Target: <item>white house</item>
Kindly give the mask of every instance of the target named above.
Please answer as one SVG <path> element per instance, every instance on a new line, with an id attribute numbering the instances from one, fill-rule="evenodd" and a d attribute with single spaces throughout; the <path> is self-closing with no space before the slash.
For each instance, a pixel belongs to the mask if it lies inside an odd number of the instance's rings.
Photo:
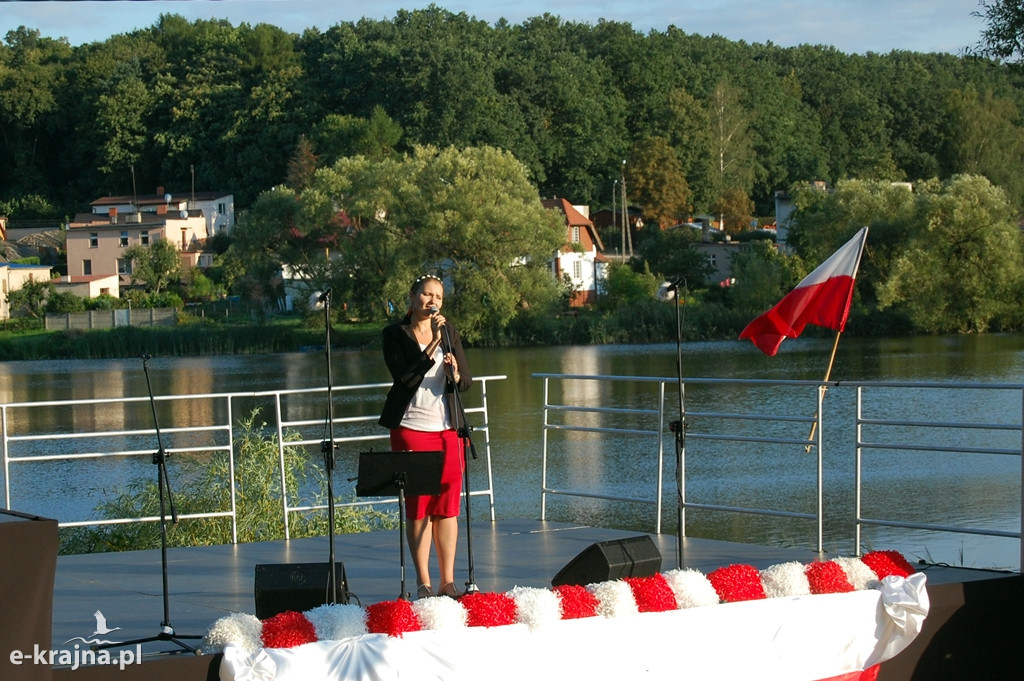
<path id="1" fill-rule="evenodd" d="M 604 279 L 608 260 L 602 253 L 603 245 L 593 223 L 588 216 L 590 209 L 586 206 L 574 206 L 563 198 L 541 200 L 545 208 L 558 210 L 565 216 L 566 228 L 566 242 L 555 254 L 551 264 L 554 276 L 559 280 L 565 273 L 570 277 L 574 290 L 570 302 L 570 306 L 577 307 L 595 303 L 601 291 L 601 283 Z"/>

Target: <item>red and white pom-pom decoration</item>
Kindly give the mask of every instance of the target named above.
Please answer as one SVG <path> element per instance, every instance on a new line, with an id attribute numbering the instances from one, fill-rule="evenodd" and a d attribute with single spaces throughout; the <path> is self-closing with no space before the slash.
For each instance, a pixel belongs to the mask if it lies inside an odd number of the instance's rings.
<path id="1" fill-rule="evenodd" d="M 382 602 L 365 607 L 353 605 L 324 605 L 304 613 L 284 612 L 262 621 L 249 614 L 234 613 L 216 621 L 206 635 L 201 651 L 214 654 L 230 644 L 249 653 L 265 648 L 289 648 L 316 641 L 334 640 L 374 633 L 401 638 L 407 632 L 475 627 L 493 627 L 521 624 L 532 630 L 563 620 L 600 616 L 609 618 L 759 599 L 837 593 L 878 588 L 885 577 L 907 577 L 915 572 L 913 566 L 897 551 L 874 551 L 861 558 L 841 558 L 804 564 L 792 562 L 775 565 L 760 571 L 749 565 L 728 565 L 705 575 L 694 569 L 677 569 L 647 577 L 629 577 L 581 586 L 564 585 L 548 589 L 516 587 L 506 593 L 469 593 L 457 599 L 441 596 L 420 599 L 413 603 L 402 599 Z"/>

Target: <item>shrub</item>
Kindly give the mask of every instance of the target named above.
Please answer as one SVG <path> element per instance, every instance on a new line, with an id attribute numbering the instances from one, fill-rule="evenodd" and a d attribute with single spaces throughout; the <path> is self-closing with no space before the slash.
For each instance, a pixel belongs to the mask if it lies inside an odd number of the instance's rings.
<path id="1" fill-rule="evenodd" d="M 258 421 L 258 407 L 239 422 L 235 436 L 235 470 L 236 508 L 239 543 L 284 539 L 277 431 Z M 230 508 L 231 479 L 228 458 L 224 455 L 183 457 L 172 482 L 178 515 L 218 512 Z M 160 548 L 160 522 L 136 522 L 127 524 L 66 528 L 61 531 L 61 554 L 67 554 Z M 106 519 L 160 516 L 160 492 L 155 479 L 139 478 L 129 484 L 126 490 L 99 505 L 96 510 Z M 168 546 L 194 546 L 231 543 L 231 518 L 185 519 L 168 526 Z M 290 495 L 302 489 L 325 489 L 324 471 L 311 462 L 303 446 L 285 444 L 284 448 L 286 484 Z M 335 513 L 336 532 L 344 534 L 397 527 L 396 514 L 365 507 L 343 507 Z M 290 537 L 326 536 L 328 520 L 326 510 L 295 513 L 290 517 Z M 325 504 L 324 493 L 316 492 L 312 506 Z M 296 442 L 300 436 L 292 432 L 285 435 L 285 442 Z"/>

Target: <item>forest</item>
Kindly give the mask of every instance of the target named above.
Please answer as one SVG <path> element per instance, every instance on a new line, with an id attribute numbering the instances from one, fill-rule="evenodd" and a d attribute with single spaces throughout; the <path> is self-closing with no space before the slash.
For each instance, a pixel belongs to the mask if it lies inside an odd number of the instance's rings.
<path id="1" fill-rule="evenodd" d="M 324 279 L 345 284 L 358 269 L 363 295 L 399 292 L 401 277 L 451 255 L 395 257 L 396 243 L 412 254 L 429 233 L 452 236 L 456 222 L 439 220 L 417 240 L 383 224 L 375 246 L 368 241 L 382 191 L 411 202 L 427 177 L 438 189 L 428 202 L 404 205 L 406 220 L 426 206 L 479 211 L 467 224 L 493 224 L 496 210 L 452 203 L 446 172 L 489 173 L 472 191 L 512 194 L 521 215 L 508 219 L 512 245 L 539 255 L 557 243 L 557 234 L 526 205 L 536 197 L 563 197 L 596 210 L 621 203 L 624 190 L 646 223 L 630 272 L 612 272 L 605 313 L 629 298 L 637 283 L 645 290 L 688 266 L 699 287 L 701 266 L 665 258 L 686 248 L 668 228 L 699 214 L 715 215 L 737 236 L 755 222 L 772 223 L 777 191 L 795 196 L 794 259 L 752 245 L 737 262 L 744 274 L 734 291 L 707 291 L 703 336 L 735 332 L 861 226 L 871 224 L 879 242 L 868 250 L 853 325 L 896 332 L 973 331 L 1020 327 L 1022 314 L 1007 306 L 1022 287 L 1018 220 L 1024 210 L 1024 95 L 1021 71 L 1002 54 L 843 53 L 826 45 L 776 46 L 687 33 L 677 26 L 642 34 L 623 22 L 574 23 L 546 13 L 519 24 L 489 23 L 433 6 L 382 20 L 365 19 L 292 35 L 276 27 L 164 15 L 152 26 L 77 47 L 26 27 L 7 33 L 0 47 L 0 210 L 13 220 L 65 221 L 100 196 L 196 189 L 234 192 L 245 242 L 230 249 L 224 268 L 240 281 L 281 264 L 285 249 L 295 250 L 358 229 L 364 244 L 337 262 L 324 263 Z M 527 339 L 536 331 L 522 312 L 556 296 L 532 274 L 462 260 L 462 285 L 493 308 L 474 324 L 476 337 L 493 343 L 511 332 Z M 923 296 L 913 288 L 929 268 L 940 268 L 958 297 L 968 275 L 975 279 L 970 310 Z M 625 326 L 636 328 L 636 306 L 622 311 Z M 817 181 L 837 190 L 827 196 L 808 190 Z M 893 190 L 893 182 L 912 183 L 914 195 Z M 978 220 L 998 228 L 977 236 Z M 671 320 L 670 312 L 656 312 L 661 328 Z M 965 213 L 955 201 L 973 203 L 974 213 Z"/>
<path id="2" fill-rule="evenodd" d="M 691 34 L 674 27 L 643 34 L 622 22 L 574 23 L 546 14 L 517 25 L 490 24 L 437 7 L 398 13 L 390 20 L 359 20 L 296 35 L 266 24 L 251 25 L 164 15 L 152 26 L 77 47 L 27 27 L 6 34 L 0 52 L 0 212 L 21 219 L 71 216 L 98 196 L 152 192 L 156 186 L 232 191 L 243 210 L 262 192 L 286 181 L 288 162 L 305 136 L 322 165 L 384 145 L 404 151 L 419 145 L 500 148 L 523 163 L 542 197 L 560 196 L 595 208 L 610 205 L 617 181 L 625 173 L 630 203 L 650 207 L 654 218 L 669 222 L 738 205 L 754 216 L 771 217 L 775 192 L 801 181 L 944 179 L 960 173 L 982 174 L 1004 190 L 1016 208 L 1024 204 L 1024 102 L 1020 72 L 989 58 L 904 52 L 845 54 L 821 44 L 786 48 Z M 393 125 L 371 125 L 377 112 Z"/>

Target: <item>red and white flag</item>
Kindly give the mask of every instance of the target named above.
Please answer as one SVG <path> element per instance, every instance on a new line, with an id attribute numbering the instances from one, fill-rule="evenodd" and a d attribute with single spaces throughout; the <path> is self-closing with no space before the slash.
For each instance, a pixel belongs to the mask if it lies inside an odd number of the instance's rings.
<path id="1" fill-rule="evenodd" d="M 761 351 L 773 357 L 786 337 L 794 338 L 800 335 L 808 323 L 842 332 L 845 327 L 852 299 L 856 275 L 869 228 L 864 227 L 849 241 L 806 277 L 776 305 L 750 322 L 742 332 L 739 338 L 749 338 Z"/>

